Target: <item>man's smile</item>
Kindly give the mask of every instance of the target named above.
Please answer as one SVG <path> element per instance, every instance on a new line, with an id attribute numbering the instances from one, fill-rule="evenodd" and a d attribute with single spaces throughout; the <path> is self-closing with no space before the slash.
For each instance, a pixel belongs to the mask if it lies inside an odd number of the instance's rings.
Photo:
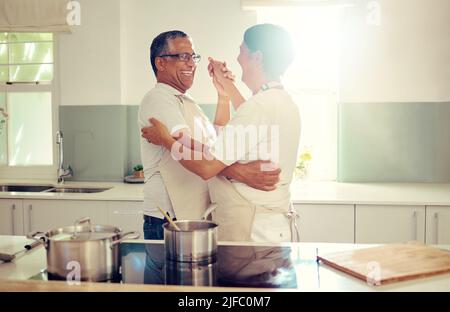
<path id="1" fill-rule="evenodd" d="M 181 71 L 181 74 L 186 76 L 191 77 L 193 76 L 194 72 L 193 70 L 188 70 L 190 71 Z"/>

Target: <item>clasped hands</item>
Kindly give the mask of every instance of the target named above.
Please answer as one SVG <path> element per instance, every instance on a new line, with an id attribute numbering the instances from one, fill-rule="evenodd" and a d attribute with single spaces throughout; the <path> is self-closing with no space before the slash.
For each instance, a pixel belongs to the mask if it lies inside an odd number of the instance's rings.
<path id="1" fill-rule="evenodd" d="M 214 85 L 218 92 L 220 96 L 227 97 L 228 95 L 227 90 L 231 84 L 233 84 L 235 80 L 235 77 L 232 73 L 227 67 L 226 62 L 221 62 L 209 57 L 208 60 L 209 60 L 208 71 L 213 80 Z M 157 145 L 163 145 L 170 139 L 170 134 L 168 130 L 164 124 L 154 118 L 150 118 L 149 121 L 152 126 L 141 128 L 141 136 L 146 139 L 150 143 Z"/>
<path id="2" fill-rule="evenodd" d="M 226 62 L 221 62 L 209 57 L 208 60 L 209 60 L 208 71 L 210 76 L 217 91 L 219 96 L 228 97 L 229 88 L 235 81 L 235 77 L 231 71 L 227 67 Z"/>

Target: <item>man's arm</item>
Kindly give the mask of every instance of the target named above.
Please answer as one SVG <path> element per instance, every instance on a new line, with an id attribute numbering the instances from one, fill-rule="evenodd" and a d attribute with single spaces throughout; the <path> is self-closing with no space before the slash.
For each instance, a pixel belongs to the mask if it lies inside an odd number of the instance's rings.
<path id="1" fill-rule="evenodd" d="M 223 169 L 219 174 L 226 177 L 231 178 L 259 190 L 266 191 L 270 191 L 276 189 L 275 184 L 279 182 L 279 175 L 281 171 L 278 167 L 271 170 L 263 170 L 263 166 L 271 163 L 268 161 L 261 161 L 257 160 L 246 164 L 235 163 L 232 165 Z M 180 130 L 173 135 L 173 138 L 192 151 L 199 152 L 196 156 L 202 156 L 207 155 L 207 147 L 201 143 L 191 138 L 187 132 Z M 150 135 L 147 135 L 151 127 L 141 128 L 142 136 L 145 138 L 149 139 Z"/>
<path id="2" fill-rule="evenodd" d="M 141 133 L 142 137 L 146 138 L 149 143 L 162 146 L 171 152 L 172 156 L 175 159 L 188 170 L 199 176 L 205 180 L 207 180 L 219 174 L 227 166 L 215 158 L 209 153 L 209 149 L 199 142 L 197 142 L 186 135 L 181 138 L 174 138 L 169 132 L 166 126 L 158 120 L 151 117 L 150 122 L 154 126 L 142 128 Z M 190 145 L 198 148 L 194 149 L 188 147 L 189 143 Z M 183 141 L 184 144 L 180 143 L 178 140 Z"/>
<path id="3" fill-rule="evenodd" d="M 264 191 L 271 191 L 276 189 L 276 183 L 280 182 L 279 176 L 282 170 L 278 168 L 270 171 L 262 170 L 264 165 L 270 164 L 270 161 L 256 161 L 245 164 L 235 163 L 225 169 L 219 174 L 238 181 L 256 189 Z"/>
<path id="4" fill-rule="evenodd" d="M 206 146 L 202 143 L 192 138 L 188 129 L 181 129 L 183 130 L 179 130 L 172 134 L 172 137 L 183 145 L 195 151 L 201 152 L 205 152 L 206 150 Z M 152 127 L 141 128 L 142 137 L 147 138 L 146 133 L 151 130 L 149 129 Z"/>
<path id="5" fill-rule="evenodd" d="M 217 175 L 227 167 L 225 164 L 216 159 L 210 154 L 206 151 L 201 152 L 193 150 L 185 146 L 177 141 L 173 138 L 169 136 L 164 139 L 161 143 L 162 146 L 171 151 L 172 156 L 176 158 L 179 163 L 188 170 L 201 177 L 202 179 L 207 180 Z"/>

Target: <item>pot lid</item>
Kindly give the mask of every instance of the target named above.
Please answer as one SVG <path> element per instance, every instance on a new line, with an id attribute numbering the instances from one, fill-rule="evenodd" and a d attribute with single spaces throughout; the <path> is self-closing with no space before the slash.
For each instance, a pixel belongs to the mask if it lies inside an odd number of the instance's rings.
<path id="1" fill-rule="evenodd" d="M 58 234 L 50 238 L 53 240 L 58 241 L 87 241 L 98 240 L 111 239 L 118 235 L 117 233 L 103 232 L 85 232 L 83 233 L 78 233 L 74 234 L 64 233 Z"/>
<path id="2" fill-rule="evenodd" d="M 47 237 L 51 240 L 56 241 L 85 241 L 98 240 L 111 239 L 120 236 L 121 231 L 119 228 L 102 226 L 86 227 L 77 227 L 75 232 L 75 226 L 63 228 L 47 233 Z"/>

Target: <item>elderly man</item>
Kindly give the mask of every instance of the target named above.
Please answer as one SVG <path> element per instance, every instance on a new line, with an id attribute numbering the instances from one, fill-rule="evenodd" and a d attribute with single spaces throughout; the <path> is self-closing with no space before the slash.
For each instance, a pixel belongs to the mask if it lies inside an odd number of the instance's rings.
<path id="1" fill-rule="evenodd" d="M 177 157 L 181 165 L 209 182 L 210 197 L 218 206 L 214 220 L 220 224 L 219 235 L 220 240 L 272 242 L 298 241 L 297 215 L 291 202 L 290 188 L 296 161 L 301 129 L 299 109 L 281 83 L 281 78 L 294 59 L 294 48 L 291 37 L 285 29 L 273 24 L 258 24 L 245 31 L 239 54 L 237 59 L 242 69 L 242 80 L 254 95 L 246 101 L 232 81 L 222 75 L 222 65 L 212 62 L 210 69 L 213 73 L 215 85 L 220 93 L 228 96 L 236 110 L 236 115 L 231 119 L 223 121 L 226 126 L 220 133 L 216 143 L 204 151 L 204 157 L 194 157 L 197 151 L 188 148 L 167 131 L 166 125 L 154 117 L 150 120 L 153 126 L 142 130 L 143 136 L 154 144 L 163 146 L 175 156 L 182 153 L 183 157 Z M 268 192 L 263 192 L 234 180 L 228 180 L 216 175 L 237 163 L 245 163 L 255 159 L 270 159 L 282 169 L 280 182 L 275 190 Z"/>
<path id="2" fill-rule="evenodd" d="M 195 145 L 204 146 L 209 146 L 216 140 L 216 134 L 214 128 L 194 101 L 186 92 L 193 85 L 197 64 L 200 60 L 200 55 L 195 53 L 192 39 L 185 33 L 181 31 L 170 31 L 159 34 L 152 42 L 150 54 L 151 64 L 157 80 L 156 86 L 146 94 L 139 108 L 138 123 L 141 128 L 149 126 L 149 117 L 156 118 L 165 124 L 173 137 L 180 138 L 180 142 L 195 149 Z M 145 181 L 144 192 L 144 233 L 145 239 L 163 239 L 163 231 L 162 226 L 164 219 L 158 208 L 163 209 L 171 218 L 184 219 L 200 219 L 210 203 L 207 183 L 201 178 L 187 170 L 163 147 L 150 144 L 145 138 L 141 138 L 141 156 L 144 168 Z M 275 185 L 279 179 L 280 170 L 266 171 L 261 171 L 261 160 L 246 164 L 237 163 L 223 170 L 220 174 L 261 190 L 268 191 L 275 189 Z M 229 99 L 224 99 L 224 95 L 219 92 L 219 100 L 215 123 L 220 126 L 226 112 L 223 103 L 228 103 Z"/>

